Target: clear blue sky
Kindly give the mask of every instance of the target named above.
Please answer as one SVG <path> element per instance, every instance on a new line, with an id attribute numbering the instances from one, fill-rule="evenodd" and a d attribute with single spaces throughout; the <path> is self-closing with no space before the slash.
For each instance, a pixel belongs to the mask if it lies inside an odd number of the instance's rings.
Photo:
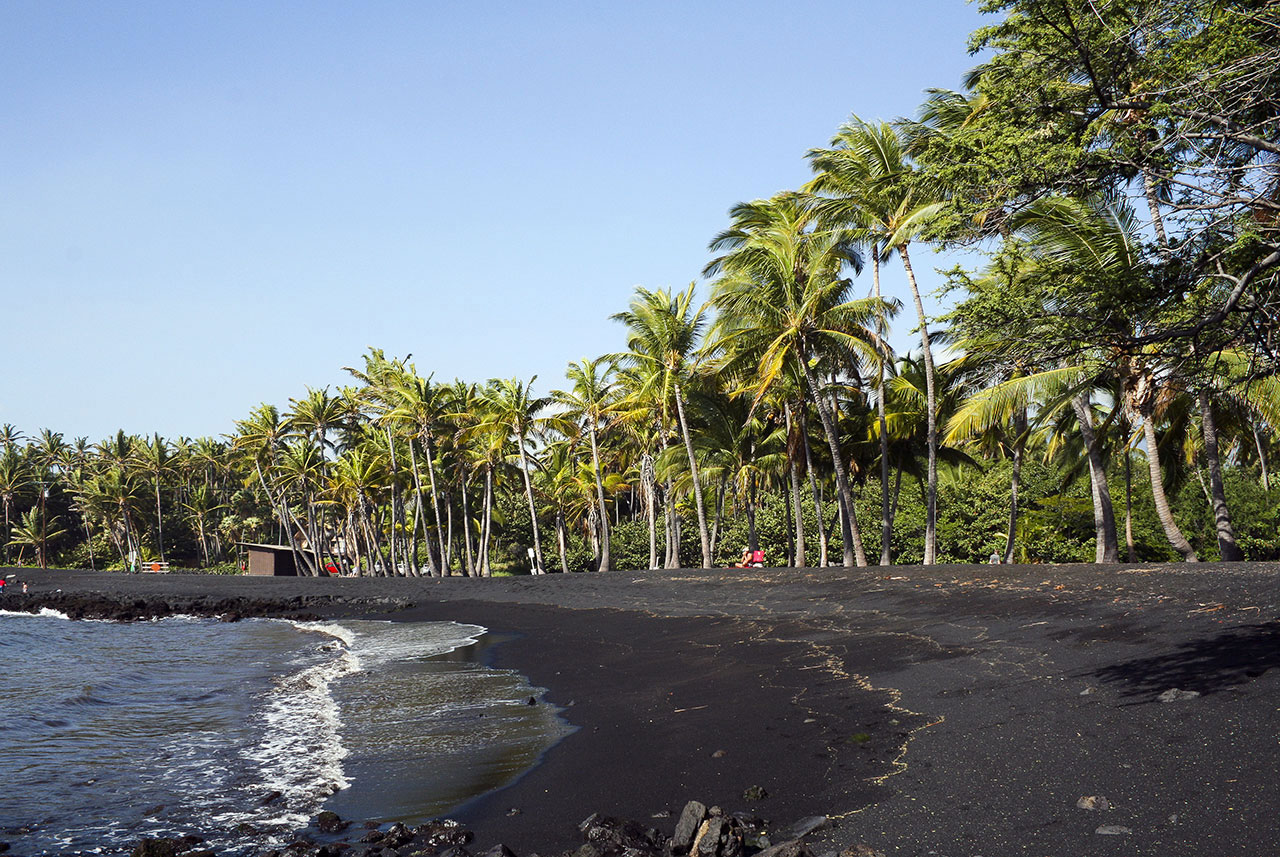
<path id="1" fill-rule="evenodd" d="M 607 317 L 625 308 L 635 287 L 682 287 L 696 278 L 732 203 L 796 187 L 809 176 L 803 152 L 826 141 L 853 111 L 871 120 L 913 114 L 927 87 L 953 87 L 976 61 L 965 52 L 966 37 L 983 19 L 963 0 L 736 2 L 117 2 L 9 0 L 0 5 L 0 213 L 0 418 L 31 434 L 44 427 L 96 441 L 116 431 L 194 436 L 227 432 L 260 401 L 285 406 L 307 388 L 342 384 L 370 345 L 412 360 L 441 380 L 538 375 L 540 393 L 562 384 L 566 362 L 621 349 L 623 331 Z M 923 250 L 914 261 L 927 291 L 940 285 Z M 894 262 L 885 288 L 909 299 Z"/>

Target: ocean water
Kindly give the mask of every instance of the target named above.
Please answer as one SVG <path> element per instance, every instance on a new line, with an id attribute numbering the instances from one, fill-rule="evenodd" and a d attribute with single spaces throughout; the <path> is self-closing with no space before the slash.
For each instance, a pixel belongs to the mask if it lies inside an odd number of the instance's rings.
<path id="1" fill-rule="evenodd" d="M 124 853 L 140 837 L 196 833 L 220 853 L 235 854 L 285 842 L 322 808 L 356 820 L 417 822 L 440 815 L 519 776 L 569 730 L 552 705 L 528 703 L 542 693 L 517 674 L 485 667 L 482 651 L 493 642 L 481 627 L 451 623 L 220 621 L 185 617 L 138 623 L 71 621 L 61 616 L 0 613 L 0 838 L 20 854 Z"/>

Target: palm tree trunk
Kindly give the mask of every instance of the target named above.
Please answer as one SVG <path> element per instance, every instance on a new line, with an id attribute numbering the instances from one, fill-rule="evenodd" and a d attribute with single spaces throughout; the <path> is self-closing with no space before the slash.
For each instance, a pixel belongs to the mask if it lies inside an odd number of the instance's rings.
<path id="1" fill-rule="evenodd" d="M 491 577 L 489 550 L 492 533 L 492 511 L 493 491 L 492 468 L 486 466 L 483 505 L 483 519 L 480 549 L 480 574 L 484 577 Z"/>
<path id="2" fill-rule="evenodd" d="M 784 415 L 788 440 L 787 447 L 788 466 L 790 479 L 790 492 L 793 509 L 792 513 L 795 524 L 795 544 L 793 556 L 793 565 L 797 568 L 806 568 L 806 537 L 802 510 L 799 465 L 796 454 L 799 440 L 795 435 L 790 402 L 785 402 L 784 407 Z"/>
<path id="3" fill-rule="evenodd" d="M 935 369 L 927 327 L 927 321 L 918 287 L 910 261 L 905 242 L 897 248 L 907 275 L 920 325 L 922 352 L 925 368 L 927 419 L 927 450 L 928 458 L 927 481 L 928 485 L 926 527 L 923 565 L 936 564 L 937 550 L 936 522 L 937 518 L 937 427 Z"/>
<path id="4" fill-rule="evenodd" d="M 1143 430 L 1147 448 L 1148 467 L 1156 512 L 1170 544 L 1183 555 L 1185 562 L 1198 562 L 1198 556 L 1177 525 L 1173 517 L 1164 488 L 1163 477 L 1160 466 L 1156 434 L 1153 416 L 1143 415 Z"/>
<path id="5" fill-rule="evenodd" d="M 1126 550 L 1127 562 L 1132 564 L 1137 562 L 1136 548 L 1133 535 L 1132 522 L 1132 477 L 1131 452 L 1126 442 L 1124 454 L 1125 500 L 1125 518 Z M 1125 432 L 1126 438 L 1129 433 Z"/>
<path id="6" fill-rule="evenodd" d="M 610 540 L 610 532 L 599 457 L 596 424 L 593 416 L 589 423 L 595 481 L 600 520 L 600 539 L 601 545 L 598 571 L 611 571 Z"/>
<path id="7" fill-rule="evenodd" d="M 813 399 L 817 407 L 833 458 L 833 464 L 841 510 L 841 521 L 843 541 L 843 563 L 845 567 L 867 567 L 867 561 L 854 515 L 854 507 L 833 418 L 827 411 L 826 403 L 805 353 L 797 347 L 797 356 L 802 368 Z"/>
<path id="8" fill-rule="evenodd" d="M 11 554 L 9 542 L 12 538 L 10 512 L 11 500 L 9 495 L 5 495 L 3 501 L 5 524 L 5 534 L 4 557 L 7 566 L 9 563 Z"/>
<path id="9" fill-rule="evenodd" d="M 827 530 L 824 517 L 822 495 L 817 481 L 807 429 L 807 409 L 802 402 L 799 418 L 801 437 L 804 448 L 806 466 L 815 512 L 815 517 L 819 538 L 820 550 L 819 567 L 829 567 L 829 547 Z"/>
<path id="10" fill-rule="evenodd" d="M 525 441 L 523 432 L 519 432 L 517 436 L 518 448 L 531 522 L 531 526 L 534 550 L 534 566 L 532 573 L 538 575 L 545 574 L 536 510 L 534 501 L 528 462 L 524 445 Z"/>
<path id="11" fill-rule="evenodd" d="M 1225 491 L 1223 483 L 1216 425 L 1212 410 L 1212 404 L 1207 389 L 1202 388 L 1198 394 L 1202 423 L 1202 431 L 1205 443 L 1205 456 L 1208 464 L 1217 538 L 1222 561 L 1243 561 L 1243 554 L 1237 543 L 1225 496 Z"/>
<path id="12" fill-rule="evenodd" d="M 453 522 L 454 516 L 451 496 L 446 496 L 446 514 L 447 518 L 445 536 L 442 543 L 444 550 L 442 561 L 442 576 L 452 576 L 452 554 L 454 546 L 453 535 Z"/>
<path id="13" fill-rule="evenodd" d="M 91 570 L 96 570 L 96 564 L 92 540 L 92 535 L 88 515 L 82 516 L 82 522 L 86 535 L 86 545 L 88 550 L 91 566 Z M 208 565 L 207 552 L 205 564 Z"/>
<path id="14" fill-rule="evenodd" d="M 1152 219 L 1152 226 L 1157 238 L 1157 244 L 1160 250 L 1161 256 L 1167 259 L 1170 254 L 1170 247 L 1159 206 L 1154 179 L 1148 170 L 1143 169 L 1142 174 L 1144 194 Z"/>
<path id="15" fill-rule="evenodd" d="M 398 575 L 399 571 L 397 526 L 399 519 L 400 496 L 397 460 L 391 428 L 387 424 L 385 431 L 388 444 L 390 466 L 391 470 L 391 512 L 389 546 L 392 575 Z"/>
<path id="16" fill-rule="evenodd" d="M 568 574 L 569 570 L 567 564 L 566 526 L 563 508 L 557 507 L 555 525 L 557 540 L 557 544 L 562 573 Z"/>
<path id="17" fill-rule="evenodd" d="M 161 505 L 160 482 L 159 474 L 157 473 L 155 481 L 155 490 L 157 517 L 157 538 L 161 563 L 165 561 L 165 552 L 163 538 L 163 522 Z"/>
<path id="18" fill-rule="evenodd" d="M 1256 423 L 1253 425 L 1253 434 L 1259 458 L 1260 472 L 1261 481 L 1264 491 L 1270 492 L 1270 482 L 1266 455 L 1260 432 Z"/>
<path id="19" fill-rule="evenodd" d="M 1072 399 L 1072 407 L 1076 414 L 1086 449 L 1086 455 L 1089 468 L 1094 514 L 1096 548 L 1095 563 L 1115 563 L 1119 561 L 1113 508 L 1106 480 L 1106 469 L 1093 426 L 1091 404 L 1087 394 L 1082 394 Z"/>
<path id="20" fill-rule="evenodd" d="M 436 525 L 437 542 L 439 546 L 442 567 L 440 576 L 446 576 L 450 569 L 450 552 L 441 519 L 436 480 L 434 472 L 434 450 L 429 436 L 424 436 L 424 450 L 426 457 L 433 514 Z"/>
<path id="21" fill-rule="evenodd" d="M 880 566 L 892 566 L 891 548 L 893 521 L 890 508 L 889 441 L 887 427 L 885 373 L 883 354 L 877 364 L 877 415 L 880 439 L 880 466 L 882 505 L 881 540 L 882 538 Z M 879 246 L 874 242 L 871 249 L 874 297 L 879 301 L 881 297 L 879 270 Z M 877 333 L 882 336 L 886 333 L 883 305 L 877 305 Z"/>
<path id="22" fill-rule="evenodd" d="M 477 567 L 472 544 L 468 500 L 467 481 L 465 471 L 461 477 L 460 488 L 463 520 L 462 524 L 465 552 L 466 572 L 467 576 L 476 576 Z"/>
<path id="23" fill-rule="evenodd" d="M 1005 564 L 1012 564 L 1014 560 L 1019 509 L 1019 492 L 1027 423 L 1026 408 L 1019 408 L 1013 419 L 1013 429 L 1015 436 L 1013 446 L 1013 457 L 1010 488 L 1010 510 L 1006 549 L 1004 559 Z"/>
<path id="24" fill-rule="evenodd" d="M 647 517 L 649 541 L 649 560 L 648 567 L 651 571 L 657 568 L 656 518 L 657 507 L 656 478 L 654 471 L 652 457 L 647 452 L 642 455 L 640 464 L 641 480 L 644 492 L 643 496 Z"/>
<path id="25" fill-rule="evenodd" d="M 711 530 L 711 550 L 713 558 L 717 552 L 723 519 L 725 497 L 728 489 L 725 479 L 720 479 L 717 485 L 715 500 L 715 518 Z"/>
<path id="26" fill-rule="evenodd" d="M 199 536 L 205 568 L 209 566 L 209 552 L 206 538 L 204 522 L 202 515 L 198 515 L 197 519 Z M 91 565 L 92 563 L 92 546 L 90 541 L 90 545 Z"/>
<path id="27" fill-rule="evenodd" d="M 683 396 L 679 383 L 673 385 L 678 418 L 691 473 L 696 510 L 699 526 L 699 531 L 702 554 L 702 568 L 709 570 L 712 566 L 709 533 L 707 525 L 700 478 L 691 438 L 685 415 Z"/>
<path id="28" fill-rule="evenodd" d="M 427 531 L 425 519 L 425 507 L 419 468 L 416 458 L 416 452 L 411 438 L 408 445 L 411 459 L 411 469 L 414 481 L 417 506 L 415 516 L 413 554 L 413 563 L 416 567 L 418 545 L 417 547 L 418 526 L 421 522 L 424 537 L 428 544 L 428 573 L 432 576 L 443 576 L 437 564 L 435 552 L 430 545 L 430 537 Z M 437 535 L 440 531 L 437 507 L 436 511 Z M 442 560 L 444 555 L 442 551 L 440 555 Z"/>
<path id="29" fill-rule="evenodd" d="M 665 569 L 676 569 L 680 567 L 679 548 L 679 537 L 673 487 L 671 478 L 667 478 L 664 493 L 664 510 L 666 530 L 666 547 L 664 565 Z"/>

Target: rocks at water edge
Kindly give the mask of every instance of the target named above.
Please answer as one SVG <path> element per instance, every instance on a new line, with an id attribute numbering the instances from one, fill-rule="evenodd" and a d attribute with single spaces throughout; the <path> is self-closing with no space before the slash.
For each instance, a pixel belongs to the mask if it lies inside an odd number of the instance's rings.
<path id="1" fill-rule="evenodd" d="M 637 822 L 594 813 L 577 825 L 584 844 L 561 853 L 558 857 L 814 857 L 802 837 L 831 823 L 824 817 L 807 818 L 784 830 L 785 841 L 771 844 L 766 820 L 744 813 L 726 814 L 721 808 L 690 800 L 681 813 L 671 836 Z M 318 814 L 304 834 L 286 846 L 261 850 L 258 857 L 474 857 L 466 848 L 474 839 L 473 833 L 454 820 L 444 819 L 413 827 L 398 823 L 382 827 L 372 822 L 351 831 L 351 824 L 329 810 Z M 213 852 L 196 848 L 203 840 L 193 835 L 180 838 L 142 838 L 134 846 L 131 857 L 213 857 Z M 503 844 L 494 845 L 478 857 L 518 857 L 515 851 Z"/>

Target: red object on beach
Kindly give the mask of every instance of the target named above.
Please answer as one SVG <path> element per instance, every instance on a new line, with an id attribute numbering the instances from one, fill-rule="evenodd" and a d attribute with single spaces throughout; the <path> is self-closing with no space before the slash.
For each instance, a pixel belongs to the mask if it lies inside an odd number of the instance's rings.
<path id="1" fill-rule="evenodd" d="M 762 565 L 764 561 L 764 550 L 757 550 L 752 553 L 752 562 L 758 565 Z"/>

